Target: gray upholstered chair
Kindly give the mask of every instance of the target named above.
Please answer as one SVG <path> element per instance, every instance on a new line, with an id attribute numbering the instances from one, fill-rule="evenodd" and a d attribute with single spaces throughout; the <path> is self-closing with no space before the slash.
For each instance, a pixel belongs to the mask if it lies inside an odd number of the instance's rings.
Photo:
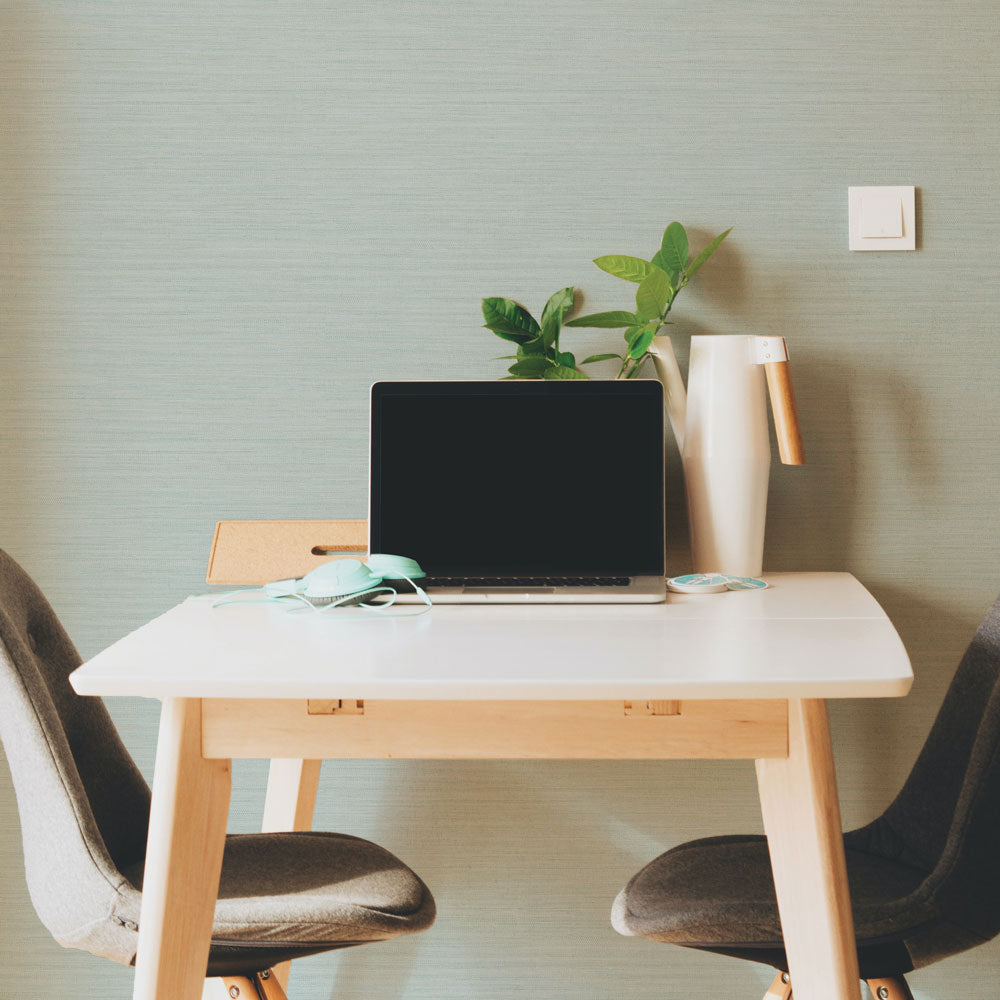
<path id="1" fill-rule="evenodd" d="M 984 942 L 1000 931 L 1000 598 L 975 635 L 955 675 L 928 738 L 901 792 L 878 819 L 844 837 L 861 975 L 879 998 L 910 998 L 903 974 Z M 770 964 L 780 971 L 766 996 L 787 999 L 791 992 L 766 843 L 762 836 L 721 836 L 689 842 L 664 853 L 635 875 L 616 899 L 611 922 L 619 932 Z"/>
<path id="2" fill-rule="evenodd" d="M 149 789 L 123 745 L 101 700 L 76 696 L 67 679 L 81 660 L 44 596 L 14 560 L 0 550 L 0 735 L 12 774 L 22 826 L 24 856 L 29 892 L 39 917 L 58 942 L 129 965 L 135 958 L 150 799 Z M 420 931 L 434 922 L 434 900 L 423 882 L 392 854 L 371 842 L 335 833 L 301 832 L 228 836 L 227 840 L 207 975 L 230 978 L 269 1000 L 285 997 L 269 968 L 285 960 Z"/>

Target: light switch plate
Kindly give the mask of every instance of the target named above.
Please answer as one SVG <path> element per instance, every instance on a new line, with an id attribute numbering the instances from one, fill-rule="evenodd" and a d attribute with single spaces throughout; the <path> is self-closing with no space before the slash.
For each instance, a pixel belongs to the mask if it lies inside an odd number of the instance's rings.
<path id="1" fill-rule="evenodd" d="M 867 186 L 863 187 L 849 187 L 849 250 L 870 251 L 915 250 L 915 186 Z"/>

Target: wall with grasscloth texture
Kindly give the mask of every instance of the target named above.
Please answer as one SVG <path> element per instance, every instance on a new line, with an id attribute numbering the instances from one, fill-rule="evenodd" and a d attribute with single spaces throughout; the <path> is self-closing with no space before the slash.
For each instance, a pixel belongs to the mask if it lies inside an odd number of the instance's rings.
<path id="1" fill-rule="evenodd" d="M 504 344 L 480 328 L 479 297 L 506 294 L 537 310 L 555 288 L 576 283 L 584 311 L 627 307 L 629 287 L 597 271 L 590 259 L 605 252 L 652 253 L 671 218 L 688 224 L 696 247 L 731 224 L 733 236 L 677 302 L 674 335 L 683 365 L 691 333 L 760 332 L 789 338 L 810 464 L 773 470 L 766 566 L 849 570 L 867 583 L 897 624 L 917 671 L 913 695 L 898 703 L 838 703 L 832 711 L 845 823 L 863 823 L 883 807 L 908 770 L 965 643 L 998 589 L 998 352 L 1000 189 L 1000 12 L 991 0 L 679 2 L 573 0 L 300 2 L 9 0 L 0 13 L 0 543 L 38 579 L 86 657 L 203 585 L 204 566 L 216 518 L 321 518 L 365 516 L 366 387 L 378 377 L 497 377 Z M 759 996 L 768 974 L 750 965 L 617 937 L 608 926 L 609 905 L 624 880 L 660 851 L 689 837 L 760 828 L 751 764 L 747 763 L 326 763 L 316 824 L 380 840 L 425 876 L 440 902 L 437 926 L 416 938 L 305 961 L 293 975 L 292 996 L 362 1000 Z M 0 938 L 5 993 L 21 997 L 127 998 L 132 972 L 55 946 L 35 919 L 22 880 L 17 813 L 5 763 L 0 763 Z M 917 184 L 918 252 L 874 255 L 847 251 L 847 185 Z M 996 943 L 911 977 L 918 998 L 993 998 L 1000 951 Z M 157 706 L 122 700 L 111 706 L 128 746 L 151 775 Z M 237 765 L 231 827 L 251 831 L 260 821 L 263 767 Z M 670 570 L 686 569 L 685 516 L 676 453 L 670 453 Z M 572 331 L 571 346 L 587 354 L 610 349 L 617 332 Z"/>

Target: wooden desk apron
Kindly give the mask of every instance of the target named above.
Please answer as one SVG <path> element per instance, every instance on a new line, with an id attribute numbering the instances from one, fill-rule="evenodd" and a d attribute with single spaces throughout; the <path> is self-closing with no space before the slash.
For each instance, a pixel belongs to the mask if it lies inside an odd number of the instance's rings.
<path id="1" fill-rule="evenodd" d="M 209 758 L 374 758 L 559 759 L 756 758 L 787 757 L 788 748 L 787 702 L 782 700 L 514 701 L 447 701 L 312 699 L 208 699 L 202 701 L 202 755 Z"/>

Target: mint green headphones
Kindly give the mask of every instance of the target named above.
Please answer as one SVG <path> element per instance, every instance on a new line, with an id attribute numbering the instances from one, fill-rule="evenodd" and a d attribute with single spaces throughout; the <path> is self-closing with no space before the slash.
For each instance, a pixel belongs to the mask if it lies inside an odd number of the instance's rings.
<path id="1" fill-rule="evenodd" d="M 425 613 L 431 606 L 430 598 L 415 580 L 426 576 L 419 564 L 411 558 L 386 554 L 372 554 L 365 562 L 355 559 L 340 559 L 326 562 L 302 577 L 269 582 L 262 588 L 267 601 L 292 601 L 317 611 L 326 611 L 338 607 L 353 605 L 369 610 L 383 612 L 394 603 L 398 591 L 385 581 L 406 580 L 427 606 L 416 614 Z M 216 600 L 214 608 L 231 603 L 248 603 L 238 600 L 238 595 L 250 593 L 254 591 L 238 591 Z M 372 600 L 377 595 L 386 595 L 377 601 Z"/>

